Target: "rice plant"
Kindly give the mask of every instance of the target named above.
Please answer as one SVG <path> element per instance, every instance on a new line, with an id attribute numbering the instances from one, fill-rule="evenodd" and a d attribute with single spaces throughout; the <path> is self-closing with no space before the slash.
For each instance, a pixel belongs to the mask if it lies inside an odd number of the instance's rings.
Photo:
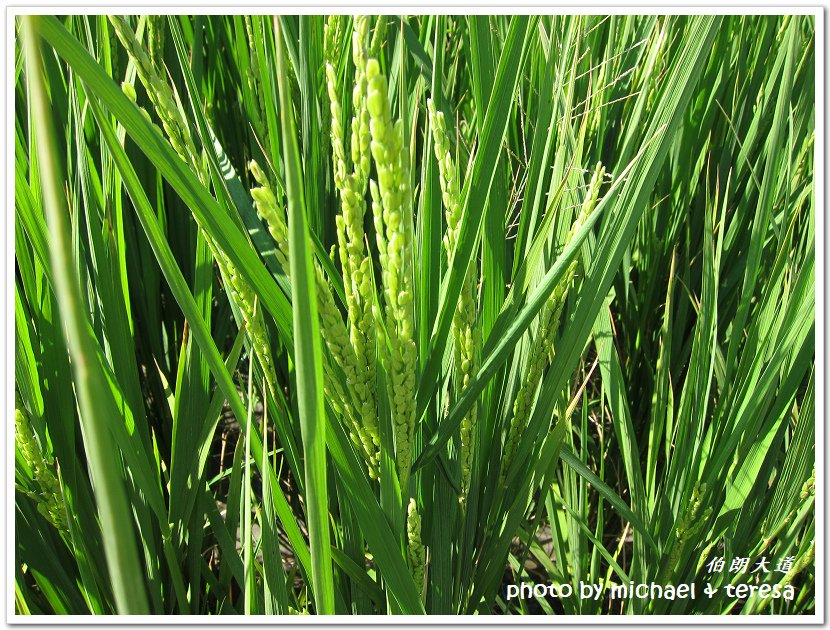
<path id="1" fill-rule="evenodd" d="M 17 615 L 86 614 L 391 614 L 815 614 L 815 18 L 809 15 L 141 16 L 17 16 L 15 51 L 15 611 Z M 696 588 L 697 597 L 638 596 L 637 584 Z"/>

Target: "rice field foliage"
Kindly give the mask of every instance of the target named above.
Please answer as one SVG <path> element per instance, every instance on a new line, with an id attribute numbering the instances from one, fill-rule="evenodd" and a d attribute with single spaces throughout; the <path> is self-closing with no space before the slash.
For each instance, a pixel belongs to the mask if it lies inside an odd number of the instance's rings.
<path id="1" fill-rule="evenodd" d="M 815 23 L 810 16 L 348 16 L 110 16 L 19 17 L 15 53 L 15 609 L 17 614 L 801 614 L 815 611 Z M 720 594 L 695 600 L 612 599 L 611 588 L 631 583 L 712 584 Z M 599 587 L 598 598 L 508 597 L 507 586 L 524 582 Z M 740 583 L 794 586 L 794 598 L 727 597 L 726 586 Z M 729 558 L 790 558 L 790 572 L 732 572 Z"/>

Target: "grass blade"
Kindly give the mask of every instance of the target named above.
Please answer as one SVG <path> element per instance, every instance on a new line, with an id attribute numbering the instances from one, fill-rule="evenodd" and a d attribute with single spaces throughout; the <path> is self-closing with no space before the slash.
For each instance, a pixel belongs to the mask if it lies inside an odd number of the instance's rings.
<path id="1" fill-rule="evenodd" d="M 334 614 L 334 598 L 332 564 L 329 536 L 326 451 L 326 427 L 323 396 L 322 350 L 316 299 L 315 278 L 312 254 L 308 246 L 309 240 L 302 180 L 302 168 L 299 155 L 293 109 L 289 96 L 288 76 L 279 18 L 275 18 L 279 96 L 289 220 L 288 225 L 290 247 L 291 283 L 292 288 L 295 355 L 297 374 L 297 394 L 305 457 L 306 503 L 316 606 L 318 614 Z"/>
<path id="2" fill-rule="evenodd" d="M 127 614 L 149 614 L 143 570 L 139 560 L 130 509 L 126 496 L 118 453 L 112 449 L 107 423 L 109 418 L 118 416 L 105 376 L 99 366 L 94 340 L 90 333 L 89 324 L 82 315 L 84 311 L 79 287 L 71 272 L 74 266 L 70 256 L 68 213 L 63 194 L 50 108 L 42 72 L 37 17 L 23 18 L 32 105 L 41 133 L 37 148 L 43 180 L 44 208 L 52 236 L 51 259 L 56 292 L 65 326 L 84 428 L 84 437 L 92 475 L 95 480 L 96 498 L 108 568 L 118 611 Z"/>

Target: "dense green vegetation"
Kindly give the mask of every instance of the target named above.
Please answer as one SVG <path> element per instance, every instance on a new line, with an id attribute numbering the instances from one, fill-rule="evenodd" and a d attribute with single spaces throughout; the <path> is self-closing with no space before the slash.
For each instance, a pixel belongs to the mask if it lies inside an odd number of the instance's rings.
<path id="1" fill-rule="evenodd" d="M 209 16 L 87 16 L 18 18 L 15 73 L 15 607 L 18 614 L 598 614 L 801 614 L 815 610 L 815 29 L 810 16 L 616 16 Z M 612 599 L 611 588 L 632 583 L 713 585 L 719 593 L 695 599 Z M 599 597 L 508 597 L 509 585 L 599 585 Z M 790 598 L 727 596 L 729 584 L 792 586 Z M 749 558 L 743 571 L 731 571 L 733 558 Z M 770 571 L 752 571 L 765 556 Z"/>

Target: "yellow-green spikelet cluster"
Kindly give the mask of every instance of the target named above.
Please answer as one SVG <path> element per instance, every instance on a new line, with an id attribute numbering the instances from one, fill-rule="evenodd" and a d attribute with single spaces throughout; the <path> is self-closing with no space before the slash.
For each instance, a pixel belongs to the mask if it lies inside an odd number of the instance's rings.
<path id="1" fill-rule="evenodd" d="M 334 359 L 343 371 L 346 381 L 346 385 L 353 398 L 353 411 L 345 394 L 341 394 L 345 409 L 350 421 L 353 441 L 361 448 L 369 466 L 369 475 L 376 479 L 379 454 L 379 440 L 376 419 L 371 431 L 365 420 L 375 418 L 374 398 L 369 386 L 365 381 L 365 374 L 362 370 L 354 350 L 350 343 L 347 331 L 340 313 L 335 304 L 331 289 L 318 266 L 316 277 L 319 314 L 323 338 Z"/>
<path id="2" fill-rule="evenodd" d="M 815 496 L 815 468 L 814 466 L 811 477 L 805 481 L 803 485 L 800 493 L 800 497 L 802 501 L 807 500 L 811 496 Z"/>
<path id="3" fill-rule="evenodd" d="M 407 484 L 412 461 L 412 444 L 415 422 L 415 381 L 417 362 L 417 352 L 414 340 L 414 325 L 412 263 L 413 248 L 411 196 L 408 152 L 403 143 L 402 122 L 393 125 L 387 91 L 387 82 L 376 59 L 371 58 L 367 64 L 368 98 L 367 104 L 370 117 L 371 151 L 376 165 L 378 183 L 370 182 L 373 201 L 373 210 L 382 274 L 386 311 L 386 326 L 390 346 L 389 369 L 391 381 L 392 414 L 395 430 L 396 456 L 402 487 Z"/>
<path id="4" fill-rule="evenodd" d="M 444 242 L 448 263 L 451 263 L 457 243 L 462 210 L 458 172 L 449 145 L 443 113 L 436 110 L 433 102 L 430 98 L 427 103 L 436 159 L 439 166 L 439 176 L 447 225 Z M 478 332 L 476 325 L 476 292 L 475 269 L 471 268 L 465 278 L 457 307 L 453 316 L 452 329 L 456 375 L 456 395 L 460 395 L 470 382 L 477 368 Z M 477 409 L 475 404 L 462 420 L 460 428 L 462 483 L 462 495 L 466 495 L 471 479 Z"/>
<path id="5" fill-rule="evenodd" d="M 679 555 L 680 546 L 686 541 L 693 539 L 704 525 L 706 521 L 712 512 L 712 508 L 701 509 L 703 505 L 703 500 L 707 491 L 707 484 L 699 481 L 694 485 L 687 510 L 686 511 L 675 529 L 676 544 L 673 550 L 678 549 L 676 560 Z M 673 566 L 671 562 L 669 566 Z"/>
<path id="6" fill-rule="evenodd" d="M 352 162 L 354 166 L 354 175 L 361 197 L 365 195 L 370 169 L 370 141 L 369 114 L 366 101 L 368 88 L 367 69 L 368 58 L 366 48 L 366 41 L 368 33 L 369 22 L 367 16 L 358 16 L 355 21 L 355 30 L 353 34 L 352 49 L 353 62 L 355 66 L 355 84 L 353 90 L 353 107 L 355 114 L 352 119 L 352 132 L 350 145 Z"/>
<path id="7" fill-rule="evenodd" d="M 408 508 L 407 515 L 407 556 L 412 577 L 420 596 L 423 598 L 425 582 L 426 560 L 426 555 L 421 535 L 421 518 L 417 511 L 415 499 L 411 498 Z"/>
<path id="8" fill-rule="evenodd" d="M 324 58 L 326 62 L 331 63 L 335 62 L 336 48 L 340 40 L 341 28 L 343 17 L 336 14 L 328 16 L 324 25 L 323 50 Z"/>
<path id="9" fill-rule="evenodd" d="M 273 359 L 262 310 L 258 304 L 253 289 L 239 273 L 235 266 L 227 256 L 217 247 L 213 245 L 212 250 L 229 293 L 239 310 L 247 329 L 253 351 L 262 366 L 267 385 L 273 394 L 276 390 L 277 382 Z M 260 195 L 254 195 L 256 204 L 258 196 L 263 207 L 267 206 L 276 205 L 273 195 L 267 187 L 264 191 L 260 191 Z M 264 177 L 259 169 L 260 176 Z"/>
<path id="10" fill-rule="evenodd" d="M 263 123 L 265 116 L 265 107 L 264 90 L 260 78 L 261 77 L 258 56 L 256 50 L 256 37 L 254 30 L 253 17 L 247 14 L 244 18 L 245 31 L 250 53 L 249 57 L 250 62 L 245 68 L 245 77 L 250 92 L 253 98 L 254 106 L 251 119 L 251 123 L 257 136 L 261 138 L 266 138 L 266 133 Z"/>
<path id="11" fill-rule="evenodd" d="M 578 255 L 568 267 L 543 308 L 540 319 L 536 342 L 533 344 L 525 373 L 514 403 L 513 413 L 503 454 L 502 475 L 503 480 L 515 453 L 522 432 L 526 426 L 535 395 L 544 370 L 552 358 L 554 340 L 557 334 L 561 315 L 569 289 L 580 264 Z M 566 243 L 570 241 L 584 224 L 596 206 L 605 171 L 599 162 L 593 174 L 581 209 L 569 232 Z"/>
<path id="12" fill-rule="evenodd" d="M 267 385 L 273 394 L 276 390 L 277 380 L 269 341 L 262 310 L 256 302 L 256 297 L 252 288 L 240 274 L 229 258 L 214 245 L 213 252 L 226 283 L 231 297 L 235 302 L 246 325 L 252 348 L 263 368 Z M 276 201 L 268 186 L 263 186 L 254 194 L 255 204 L 260 213 L 266 213 L 276 206 Z M 280 257 L 280 242 L 269 224 L 269 228 L 278 245 L 277 256 L 281 263 L 288 260 Z M 282 242 L 287 248 L 287 233 L 283 222 Z M 263 171 L 256 166 L 256 174 L 264 179 Z"/>
<path id="13" fill-rule="evenodd" d="M 804 570 L 814 566 L 815 560 L 815 540 L 813 540 L 805 552 L 800 556 L 798 558 L 780 582 L 781 587 L 792 583 L 795 577 L 799 575 Z"/>
<path id="14" fill-rule="evenodd" d="M 329 94 L 334 178 L 340 199 L 341 214 L 336 217 L 338 247 L 343 275 L 345 299 L 348 313 L 349 338 L 357 363 L 353 378 L 360 407 L 359 412 L 361 423 L 374 444 L 373 450 L 379 449 L 379 437 L 376 406 L 376 331 L 373 311 L 374 291 L 372 283 L 372 260 L 365 246 L 364 219 L 366 211 L 366 192 L 370 167 L 370 138 L 368 113 L 366 105 L 366 65 L 367 61 L 365 44 L 368 33 L 368 18 L 357 16 L 352 41 L 353 61 L 356 69 L 353 96 L 354 115 L 352 119 L 350 141 L 350 161 L 345 152 L 345 135 L 341 123 L 342 112 L 336 89 L 336 79 L 333 67 L 327 63 L 327 89 Z"/>
<path id="15" fill-rule="evenodd" d="M 236 304 L 245 323 L 253 351 L 262 366 L 266 382 L 273 395 L 276 391 L 277 381 L 271 350 L 261 306 L 257 302 L 256 295 L 248 283 L 240 274 L 230 259 L 222 254 L 221 258 L 217 258 L 229 285 L 231 296 Z"/>
<path id="16" fill-rule="evenodd" d="M 118 38 L 135 64 L 138 75 L 162 123 L 164 129 L 174 149 L 185 162 L 196 165 L 199 161 L 188 127 L 177 105 L 171 88 L 158 72 L 148 53 L 139 43 L 124 16 L 108 16 Z"/>
<path id="17" fill-rule="evenodd" d="M 39 490 L 26 492 L 36 503 L 38 511 L 57 529 L 63 533 L 68 533 L 66 510 L 54 460 L 43 453 L 35 435 L 28 413 L 21 405 L 15 409 L 15 438 L 16 444 L 21 454 L 33 473 L 35 484 Z"/>
<path id="18" fill-rule="evenodd" d="M 277 247 L 274 253 L 279 263 L 284 269 L 286 274 L 290 274 L 289 259 L 288 233 L 286 222 L 265 174 L 256 161 L 252 160 L 248 164 L 252 175 L 259 186 L 251 189 L 251 193 L 257 213 L 264 221 Z"/>

